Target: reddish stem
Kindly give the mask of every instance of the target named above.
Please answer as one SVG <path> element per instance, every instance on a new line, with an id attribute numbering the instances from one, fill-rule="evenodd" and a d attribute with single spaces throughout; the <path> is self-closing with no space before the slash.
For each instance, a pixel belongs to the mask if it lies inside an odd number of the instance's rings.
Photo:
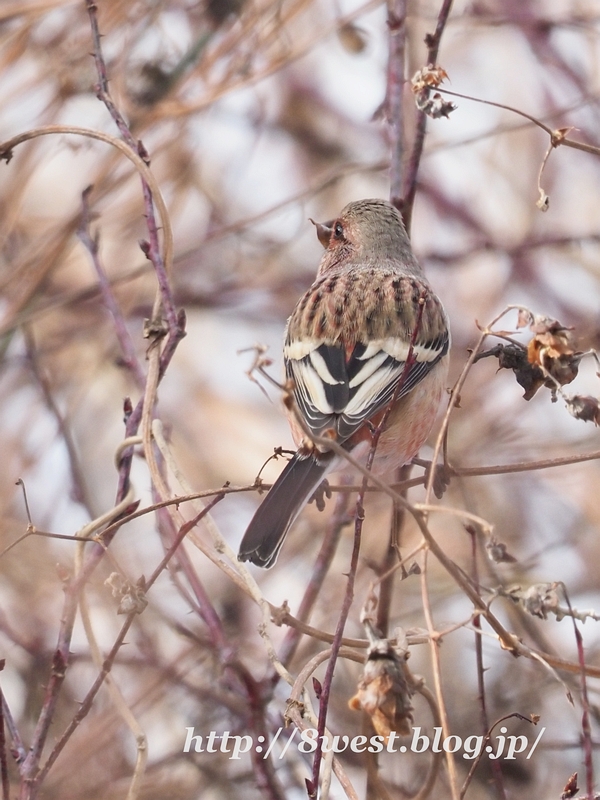
<path id="1" fill-rule="evenodd" d="M 424 145 L 427 122 L 427 116 L 424 111 L 418 112 L 413 145 L 405 170 L 401 198 L 398 207 L 402 214 L 407 231 L 410 231 L 414 201 L 416 193 L 418 174 Z M 453 0 L 443 0 L 438 16 L 435 32 L 426 36 L 425 41 L 428 48 L 427 59 L 427 64 L 436 64 L 442 35 L 449 16 Z"/>

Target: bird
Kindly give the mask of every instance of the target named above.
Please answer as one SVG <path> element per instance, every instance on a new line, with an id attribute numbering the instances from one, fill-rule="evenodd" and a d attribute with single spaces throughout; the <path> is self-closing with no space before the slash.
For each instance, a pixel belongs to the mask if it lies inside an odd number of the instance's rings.
<path id="1" fill-rule="evenodd" d="M 289 396 L 288 419 L 297 450 L 260 504 L 241 541 L 237 560 L 268 568 L 275 563 L 287 532 L 326 475 L 344 460 L 327 445 L 333 440 L 354 457 L 365 463 L 377 425 L 382 425 L 372 467 L 382 477 L 412 460 L 428 437 L 436 417 L 446 382 L 450 336 L 447 314 L 416 260 L 400 213 L 392 204 L 377 198 L 350 202 L 333 221 L 315 224 L 319 240 L 325 248 L 314 283 L 298 301 L 287 323 L 283 353 Z"/>

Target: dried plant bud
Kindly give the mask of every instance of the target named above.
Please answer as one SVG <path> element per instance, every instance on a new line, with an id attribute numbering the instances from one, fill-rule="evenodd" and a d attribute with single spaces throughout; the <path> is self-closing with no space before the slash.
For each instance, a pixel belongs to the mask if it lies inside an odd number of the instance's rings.
<path id="1" fill-rule="evenodd" d="M 583 421 L 593 421 L 597 426 L 600 425 L 600 401 L 596 398 L 589 396 L 575 395 L 565 399 L 566 408 L 572 416 Z"/>
<path id="2" fill-rule="evenodd" d="M 518 312 L 517 327 L 519 329 L 532 325 L 534 321 L 534 317 L 532 313 L 529 309 L 524 308 L 520 308 Z"/>
<path id="3" fill-rule="evenodd" d="M 492 536 L 486 545 L 486 549 L 489 557 L 494 563 L 514 563 L 518 560 L 508 552 L 506 546 L 503 542 L 499 542 L 496 538 Z"/>
<path id="4" fill-rule="evenodd" d="M 506 596 L 510 597 L 514 602 L 519 604 L 527 613 L 542 619 L 547 619 L 548 612 L 554 610 L 558 607 L 559 601 L 558 596 L 555 590 L 557 584 L 551 583 L 534 584 L 524 591 L 520 586 L 511 587 L 506 593 Z"/>
<path id="5" fill-rule="evenodd" d="M 543 212 L 549 211 L 550 198 L 543 189 L 539 186 L 539 195 L 538 199 L 536 203 L 537 208 Z"/>
<path id="6" fill-rule="evenodd" d="M 499 368 L 511 369 L 514 373 L 517 381 L 524 390 L 524 397 L 528 402 L 545 383 L 546 379 L 541 369 L 528 361 L 527 351 L 522 347 L 516 344 L 511 344 L 507 345 L 500 345 L 492 351 L 498 358 Z"/>
<path id="7" fill-rule="evenodd" d="M 370 648 L 364 668 L 363 675 L 358 685 L 356 694 L 349 702 L 349 707 L 355 710 L 364 710 L 370 717 L 374 728 L 377 734 L 384 737 L 386 744 L 392 730 L 399 735 L 409 735 L 413 719 L 412 714 L 413 709 L 410 700 L 413 693 L 407 677 L 405 665 L 407 653 L 400 656 L 386 640 L 381 640 Z"/>
<path id="8" fill-rule="evenodd" d="M 561 796 L 561 800 L 569 800 L 577 795 L 579 791 L 578 782 L 578 773 L 573 773 L 568 780 Z"/>
<path id="9" fill-rule="evenodd" d="M 558 321 L 548 317 L 535 315 L 533 321 L 530 325 L 531 331 L 535 334 L 533 340 L 531 341 L 535 343 L 533 354 L 541 353 L 542 357 L 545 356 L 552 358 L 557 358 L 562 355 L 571 355 L 575 353 L 573 345 L 572 328 L 565 327 Z M 537 359 L 530 354 L 530 363 L 536 363 L 536 360 L 543 364 L 542 358 Z"/>
<path id="10" fill-rule="evenodd" d="M 436 498 L 441 499 L 443 496 L 451 481 L 450 469 L 449 471 L 444 464 L 436 464 L 433 479 L 433 491 Z M 429 478 L 429 473 L 432 467 L 430 465 L 426 470 L 425 474 L 427 479 Z"/>
<path id="11" fill-rule="evenodd" d="M 440 93 L 436 92 L 432 97 L 425 97 L 421 94 L 416 96 L 416 101 L 417 108 L 425 113 L 432 118 L 436 119 L 444 117 L 447 118 L 457 107 L 455 103 L 445 100 Z"/>
<path id="12" fill-rule="evenodd" d="M 543 385 L 552 391 L 552 400 L 556 400 L 557 389 L 572 382 L 577 376 L 583 352 L 576 350 L 572 330 L 554 319 L 543 315 L 535 315 L 526 308 L 521 308 L 518 315 L 517 328 L 529 327 L 534 335 L 525 348 L 515 343 L 497 346 L 478 357 L 483 357 L 491 355 L 497 356 L 500 368 L 512 369 L 518 382 L 525 389 L 524 398 L 529 401 Z"/>
<path id="13" fill-rule="evenodd" d="M 113 597 L 119 597 L 121 594 L 126 581 L 120 573 L 114 572 L 109 575 L 109 576 L 104 582 L 105 586 L 110 587 Z"/>
<path id="14" fill-rule="evenodd" d="M 415 102 L 418 109 L 434 119 L 448 116 L 457 107 L 454 103 L 444 99 L 438 91 L 431 97 L 430 90 L 439 87 L 448 76 L 445 70 L 439 66 L 430 64 L 415 73 L 411 82 L 411 87 L 415 95 Z"/>
<path id="15" fill-rule="evenodd" d="M 548 614 L 553 614 L 559 622 L 567 616 L 585 623 L 588 618 L 599 622 L 600 616 L 593 609 L 580 611 L 573 607 L 561 605 L 557 588 L 562 584 L 554 582 L 536 584 L 524 590 L 519 586 L 514 586 L 507 590 L 499 589 L 499 594 L 509 598 L 520 605 L 526 612 L 541 619 L 547 619 Z"/>
<path id="16" fill-rule="evenodd" d="M 556 384 L 562 386 L 572 382 L 578 374 L 579 365 L 583 354 L 575 350 L 572 329 L 564 326 L 556 320 L 546 317 L 541 317 L 536 315 L 530 327 L 534 335 L 527 348 L 528 359 L 529 363 L 542 368 L 551 376 L 546 382 L 546 386 L 552 389 L 556 389 Z"/>
<path id="17" fill-rule="evenodd" d="M 574 129 L 573 125 L 568 127 L 564 127 L 554 130 L 551 135 L 551 142 L 553 147 L 556 147 L 562 143 L 568 135 Z"/>
<path id="18" fill-rule="evenodd" d="M 314 492 L 309 501 L 309 503 L 315 502 L 317 509 L 321 512 L 325 510 L 326 504 L 326 499 L 331 499 L 332 493 L 328 480 L 324 479 Z"/>
<path id="19" fill-rule="evenodd" d="M 114 572 L 106 579 L 105 584 L 111 588 L 112 596 L 119 599 L 119 605 L 117 611 L 118 615 L 134 613 L 139 614 L 143 612 L 148 603 L 145 592 L 145 581 L 143 576 L 133 585 L 118 573 Z"/>
<path id="20" fill-rule="evenodd" d="M 312 681 L 313 685 L 313 689 L 315 693 L 317 700 L 320 700 L 322 693 L 322 685 L 320 681 L 315 677 L 313 675 Z"/>
<path id="21" fill-rule="evenodd" d="M 426 89 L 435 88 L 439 87 L 444 80 L 448 78 L 448 74 L 443 68 L 438 65 L 430 64 L 416 72 L 411 81 L 411 88 L 416 95 Z"/>

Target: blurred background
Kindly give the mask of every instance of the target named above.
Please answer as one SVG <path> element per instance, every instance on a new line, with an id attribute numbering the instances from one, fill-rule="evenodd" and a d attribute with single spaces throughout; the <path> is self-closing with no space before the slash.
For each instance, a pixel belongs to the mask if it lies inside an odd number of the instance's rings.
<path id="1" fill-rule="evenodd" d="M 176 305 L 187 311 L 187 332 L 161 385 L 157 410 L 180 468 L 195 491 L 250 485 L 276 446 L 293 447 L 276 388 L 248 380 L 253 344 L 268 345 L 272 376 L 280 379 L 283 326 L 297 298 L 311 283 L 322 251 L 309 218 L 328 221 L 351 199 L 389 196 L 390 131 L 384 108 L 389 40 L 385 3 L 313 0 L 158 0 L 134 2 L 99 0 L 98 17 L 113 99 L 145 147 L 169 211 L 176 241 L 172 283 Z M 139 400 L 140 391 L 127 368 L 88 253 L 78 238 L 82 190 L 93 184 L 89 200 L 103 266 L 143 366 L 147 355 L 142 323 L 151 313 L 157 280 L 138 243 L 148 236 L 139 177 L 129 162 L 108 145 L 79 136 L 53 135 L 21 145 L 0 169 L 0 404 L 2 549 L 26 532 L 27 519 L 19 477 L 25 482 L 33 525 L 41 530 L 70 535 L 113 506 L 117 488 L 114 454 L 124 436 L 123 399 Z M 448 119 L 429 120 L 412 224 L 412 244 L 451 319 L 453 342 L 449 387 L 455 382 L 483 326 L 510 304 L 521 304 L 572 327 L 579 351 L 598 348 L 600 340 L 600 161 L 598 156 L 562 147 L 552 151 L 541 178 L 550 209 L 538 210 L 538 174 L 549 142 L 543 131 L 508 110 L 454 97 L 457 108 Z M 112 673 L 148 738 L 149 761 L 138 796 L 145 798 L 303 797 L 311 763 L 291 747 L 267 788 L 261 788 L 249 757 L 234 762 L 219 754 L 182 752 L 186 729 L 245 734 L 256 711 L 226 670 L 204 623 L 175 576 L 165 571 L 148 595 L 148 608 L 137 617 Z M 454 92 L 515 107 L 582 142 L 600 145 L 600 14 L 592 1 L 456 0 L 442 39 L 439 60 Z M 516 561 L 496 564 L 480 556 L 480 581 L 486 589 L 564 580 L 574 607 L 600 610 L 600 499 L 597 460 L 551 469 L 452 480 L 443 502 L 486 518 Z M 114 122 L 97 97 L 89 18 L 80 0 L 4 0 L 0 5 L 0 141 L 45 124 L 75 125 L 118 135 Z M 489 357 L 471 370 L 449 427 L 448 459 L 457 468 L 534 461 L 600 450 L 598 427 L 573 419 L 545 388 L 527 403 L 512 374 Z M 74 543 L 30 536 L 0 558 L 0 654 L 6 661 L 0 684 L 26 744 L 38 719 L 63 609 L 63 579 L 73 570 Z M 484 634 L 488 715 L 492 722 L 507 713 L 539 714 L 546 731 L 533 757 L 502 763 L 506 798 L 559 797 L 570 773 L 584 771 L 578 676 L 560 672 L 575 697 L 573 707 L 556 675 L 539 663 L 514 658 Z M 41 798 L 126 797 L 135 757 L 135 740 L 103 690 L 41 787 Z M 471 604 L 430 556 L 429 585 L 436 629 L 444 632 L 440 653 L 451 731 L 463 737 L 481 732 Z M 186 549 L 217 614 L 228 643 L 261 690 L 264 727 L 271 734 L 281 725 L 289 688 L 271 683 L 272 669 L 257 631 L 261 615 L 250 599 L 188 542 Z M 298 610 L 336 498 L 321 513 L 311 504 L 292 530 L 274 570 L 254 573 L 270 603 Z M 346 635 L 364 638 L 358 615 L 388 544 L 390 500 L 375 494 L 368 500 L 360 567 Z M 532 646 L 574 663 L 578 661 L 571 620 L 537 620 L 501 598 L 492 607 L 505 624 Z M 360 796 L 411 797 L 422 783 L 427 757 L 381 756 L 379 795 L 366 787 L 366 766 L 356 754 L 342 757 Z M 153 513 L 123 527 L 110 547 L 115 561 L 135 579 L 153 572 L 164 552 Z M 72 659 L 49 738 L 62 733 L 98 673 L 79 620 L 71 643 Z M 341 604 L 352 545 L 352 527 L 346 527 L 310 620 L 313 626 L 333 632 Z M 122 621 L 105 580 L 115 567 L 106 558 L 87 585 L 92 620 L 101 648 L 110 650 Z M 361 733 L 361 714 L 346 708 L 361 673 L 359 664 L 338 662 L 328 727 L 341 735 Z M 425 34 L 435 29 L 439 3 L 417 0 L 408 3 L 406 76 L 426 64 Z M 212 513 L 223 536 L 235 550 L 260 497 L 256 491 L 228 495 Z M 389 626 L 425 629 L 420 579 L 396 580 Z M 434 513 L 430 525 L 443 549 L 468 571 L 472 544 L 459 517 Z M 569 392 L 599 396 L 598 366 L 590 356 Z M 146 462 L 136 456 L 131 479 L 143 507 L 153 502 Z M 484 764 L 477 771 L 466 797 L 502 796 Z M 427 644 L 411 647 L 411 669 L 433 684 Z M 591 619 L 583 628 L 586 662 L 598 665 L 598 624 Z M 289 669 L 294 675 L 323 644 L 304 636 Z M 406 147 L 412 145 L 416 111 L 408 83 L 404 95 Z M 431 730 L 431 712 L 417 696 L 414 723 Z M 589 685 L 594 737 L 600 713 L 597 682 Z M 420 542 L 416 527 L 408 522 L 401 543 L 407 550 Z M 538 730 L 512 720 L 509 732 L 535 738 Z M 430 796 L 449 797 L 444 773 Z M 269 483 L 282 467 L 280 458 L 261 474 Z M 497 327 L 515 330 L 514 311 Z M 272 627 L 273 640 L 280 646 L 286 630 Z M 9 755 L 11 781 L 18 786 L 18 772 Z M 458 764 L 461 781 L 472 763 Z M 334 781 L 332 797 L 345 796 Z"/>

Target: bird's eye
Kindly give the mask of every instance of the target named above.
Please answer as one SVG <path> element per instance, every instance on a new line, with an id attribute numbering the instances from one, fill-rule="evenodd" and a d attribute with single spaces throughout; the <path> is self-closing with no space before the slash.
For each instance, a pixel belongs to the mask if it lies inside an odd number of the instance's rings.
<path id="1" fill-rule="evenodd" d="M 342 225 L 340 222 L 336 222 L 333 229 L 334 234 L 335 238 L 339 239 L 343 238 L 344 230 Z"/>

